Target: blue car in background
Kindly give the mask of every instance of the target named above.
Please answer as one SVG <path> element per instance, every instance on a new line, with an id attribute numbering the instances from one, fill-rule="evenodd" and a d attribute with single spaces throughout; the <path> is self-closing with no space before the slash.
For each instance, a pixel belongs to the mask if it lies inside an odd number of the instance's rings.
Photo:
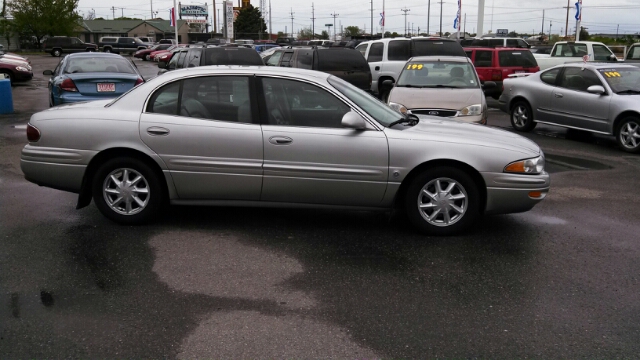
<path id="1" fill-rule="evenodd" d="M 51 75 L 48 86 L 50 106 L 85 101 L 100 100 L 118 97 L 129 90 L 138 85 L 144 83 L 143 77 L 132 62 L 119 55 L 110 53 L 91 53 L 76 53 L 65 56 L 53 71 L 49 70 L 44 71 L 43 75 Z"/>
<path id="2" fill-rule="evenodd" d="M 260 53 L 266 50 L 277 47 L 281 47 L 279 45 L 275 44 L 257 44 L 252 47 L 259 53 Z"/>

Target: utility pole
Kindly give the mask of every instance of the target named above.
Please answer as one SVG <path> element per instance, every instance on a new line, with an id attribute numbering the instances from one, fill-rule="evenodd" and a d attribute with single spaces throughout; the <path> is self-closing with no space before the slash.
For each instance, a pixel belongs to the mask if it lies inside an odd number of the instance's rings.
<path id="1" fill-rule="evenodd" d="M 312 3 L 312 36 L 312 40 L 315 39 L 315 19 L 314 7 L 314 3 Z"/>
<path id="2" fill-rule="evenodd" d="M 549 33 L 549 39 L 551 39 L 551 36 L 552 32 L 551 34 L 552 24 L 552 20 L 550 20 Z"/>
<path id="3" fill-rule="evenodd" d="M 466 12 L 464 15 L 464 21 L 463 34 L 463 38 L 466 38 Z"/>
<path id="4" fill-rule="evenodd" d="M 121 18 L 124 18 L 123 13 L 123 9 L 125 8 L 121 8 Z"/>
<path id="5" fill-rule="evenodd" d="M 410 10 L 405 8 L 400 10 L 404 12 L 405 21 L 404 28 L 404 35 L 406 38 L 407 34 L 407 12 L 411 11 Z"/>
<path id="6" fill-rule="evenodd" d="M 294 35 L 294 30 L 293 25 L 294 15 L 293 17 L 294 13 L 292 11 L 292 7 L 291 9 L 291 13 L 290 11 L 291 19 L 291 25 L 292 23 L 291 30 L 292 28 L 291 36 L 293 39 Z"/>
<path id="7" fill-rule="evenodd" d="M 111 8 L 112 12 L 112 16 L 114 20 L 115 18 L 115 9 L 116 9 L 113 5 Z"/>
<path id="8" fill-rule="evenodd" d="M 333 29 L 334 27 L 334 39 L 332 40 L 336 41 L 336 27 L 335 25 L 336 17 L 340 15 L 339 14 L 333 13 L 329 15 L 332 16 L 334 20 Z"/>
<path id="9" fill-rule="evenodd" d="M 619 28 L 619 24 L 617 25 L 616 38 L 616 43 L 618 40 Z"/>
<path id="10" fill-rule="evenodd" d="M 430 34 L 430 4 L 431 0 L 428 0 L 428 8 L 427 25 L 427 36 L 431 35 Z"/>
<path id="11" fill-rule="evenodd" d="M 441 1 L 439 2 L 441 6 L 440 7 L 440 37 L 444 36 L 443 35 L 442 30 L 442 8 L 444 1 Z"/>
<path id="12" fill-rule="evenodd" d="M 371 9 L 370 7 L 371 13 L 371 34 L 373 37 L 373 0 L 371 0 Z M 365 32 L 366 34 L 366 31 Z"/>
<path id="13" fill-rule="evenodd" d="M 567 0 L 567 4 L 566 9 L 567 9 L 566 14 L 565 34 L 565 39 L 568 35 L 568 27 L 569 11 L 571 7 L 570 4 L 570 0 Z"/>
<path id="14" fill-rule="evenodd" d="M 154 17 L 153 10 L 153 0 L 150 0 L 151 10 L 151 19 L 155 18 Z"/>
<path id="15" fill-rule="evenodd" d="M 269 38 L 267 39 L 271 40 L 272 38 L 272 29 L 271 12 L 271 0 L 269 0 Z"/>
<path id="16" fill-rule="evenodd" d="M 545 10 L 543 9 L 542 25 L 541 36 L 541 40 L 544 36 L 544 22 L 545 14 Z"/>

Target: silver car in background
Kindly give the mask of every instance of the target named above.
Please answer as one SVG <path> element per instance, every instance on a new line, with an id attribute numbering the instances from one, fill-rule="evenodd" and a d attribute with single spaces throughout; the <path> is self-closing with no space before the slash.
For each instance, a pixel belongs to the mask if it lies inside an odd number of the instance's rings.
<path id="1" fill-rule="evenodd" d="M 505 81 L 503 93 L 499 100 L 501 109 L 511 115 L 511 124 L 517 131 L 531 131 L 538 123 L 542 123 L 615 136 L 619 145 L 625 152 L 640 153 L 640 69 L 634 66 L 614 63 L 589 63 L 567 63 L 529 76 L 518 75 Z"/>
<path id="2" fill-rule="evenodd" d="M 492 81 L 481 85 L 475 69 L 469 58 L 465 57 L 443 56 L 422 56 L 409 59 L 389 95 L 388 102 L 390 107 L 404 114 L 428 115 L 454 119 L 466 122 L 486 124 L 488 111 L 483 86 L 489 87 L 496 86 Z M 387 84 L 383 83 L 383 86 L 391 85 L 391 81 Z"/>
<path id="3" fill-rule="evenodd" d="M 469 227 L 480 215 L 527 211 L 543 199 L 549 190 L 549 176 L 544 169 L 544 155 L 535 143 L 519 135 L 478 125 L 413 115 L 403 116 L 363 91 L 336 77 L 322 72 L 287 68 L 234 66 L 192 68 L 174 71 L 140 85 L 118 99 L 60 106 L 34 114 L 27 127 L 28 144 L 22 150 L 21 167 L 26 179 L 39 185 L 79 193 L 77 208 L 87 206 L 92 198 L 105 217 L 124 224 L 134 224 L 152 220 L 166 202 L 178 205 L 255 206 L 391 210 L 394 206 L 403 207 L 417 229 L 429 234 L 451 234 Z"/>

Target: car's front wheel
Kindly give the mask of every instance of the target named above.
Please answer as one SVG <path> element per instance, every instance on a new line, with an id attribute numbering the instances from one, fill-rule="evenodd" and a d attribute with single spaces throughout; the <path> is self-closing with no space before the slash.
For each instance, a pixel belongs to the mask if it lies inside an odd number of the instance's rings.
<path id="1" fill-rule="evenodd" d="M 57 49 L 53 49 L 55 50 L 52 50 L 51 55 L 55 57 L 60 57 L 61 55 L 61 50 Z"/>
<path id="2" fill-rule="evenodd" d="M 144 60 L 146 61 L 150 61 L 151 59 L 149 54 L 147 54 L 146 56 L 145 54 Z"/>
<path id="3" fill-rule="evenodd" d="M 514 129 L 518 131 L 527 132 L 533 130 L 538 123 L 534 122 L 533 115 L 530 105 L 524 101 L 517 101 L 511 108 L 511 123 Z"/>
<path id="4" fill-rule="evenodd" d="M 92 191 L 94 200 L 98 208 L 107 218 L 122 224 L 138 224 L 150 221 L 160 211 L 165 200 L 165 193 L 159 178 L 150 166 L 144 162 L 133 158 L 115 158 L 105 162 L 96 172 L 93 181 Z"/>
<path id="5" fill-rule="evenodd" d="M 425 234 L 434 235 L 451 235 L 465 230 L 475 222 L 479 215 L 479 192 L 477 186 L 473 180 L 466 172 L 454 167 L 435 167 L 420 174 L 411 182 L 405 196 L 405 209 L 408 217 L 412 224 Z"/>
<path id="6" fill-rule="evenodd" d="M 112 52 L 111 48 L 104 48 L 103 52 L 107 53 L 111 53 Z"/>
<path id="7" fill-rule="evenodd" d="M 636 153 L 640 152 L 640 119 L 633 117 L 627 117 L 620 122 L 616 136 L 619 144 L 624 151 L 632 153 Z"/>

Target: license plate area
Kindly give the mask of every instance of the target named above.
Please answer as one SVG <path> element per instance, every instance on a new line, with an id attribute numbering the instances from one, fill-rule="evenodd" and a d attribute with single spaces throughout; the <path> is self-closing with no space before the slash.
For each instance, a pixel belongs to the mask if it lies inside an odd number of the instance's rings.
<path id="1" fill-rule="evenodd" d="M 516 74 L 521 73 L 526 73 L 526 71 L 524 70 L 517 70 L 513 72 Z"/>
<path id="2" fill-rule="evenodd" d="M 115 92 L 115 83 L 98 83 L 97 86 L 97 92 Z"/>

